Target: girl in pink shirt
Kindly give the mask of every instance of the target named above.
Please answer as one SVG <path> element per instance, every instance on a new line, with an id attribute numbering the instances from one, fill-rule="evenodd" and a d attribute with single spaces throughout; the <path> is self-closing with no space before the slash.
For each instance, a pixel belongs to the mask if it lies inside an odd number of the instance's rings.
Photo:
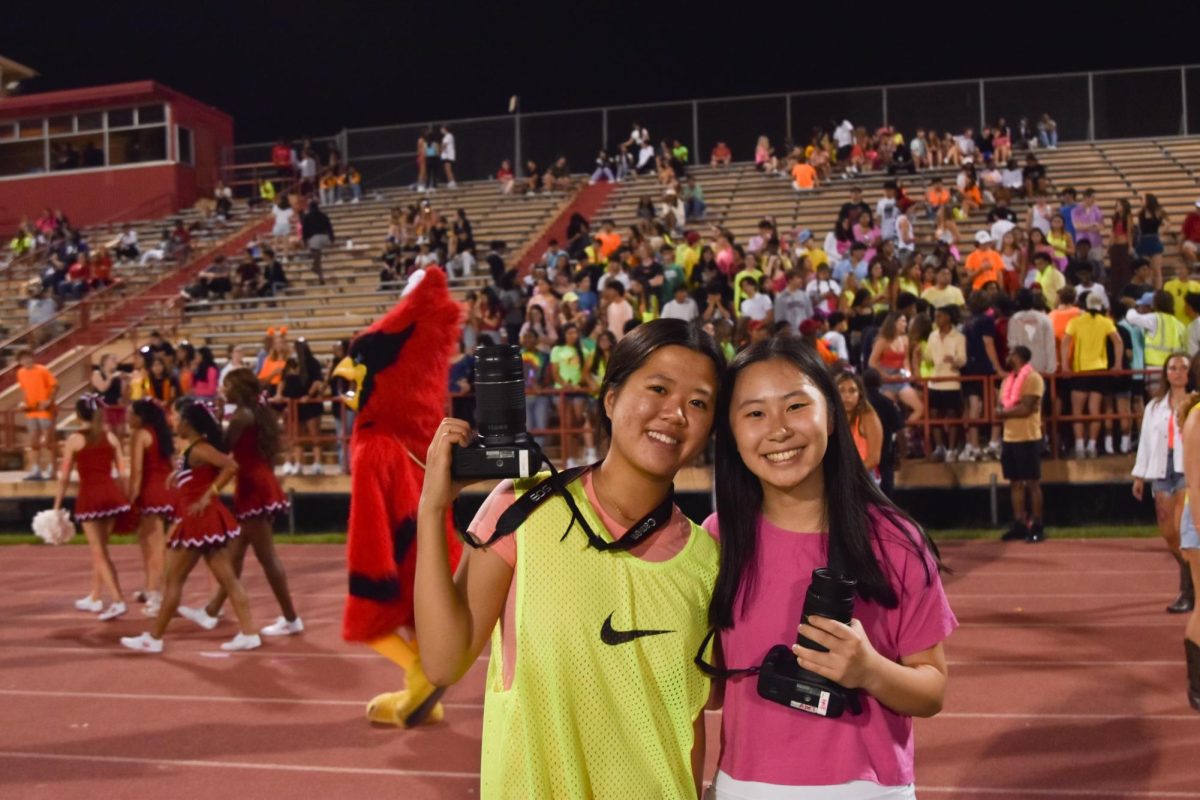
<path id="1" fill-rule="evenodd" d="M 732 361 L 719 397 L 717 412 L 717 512 L 704 525 L 722 541 L 721 565 L 709 621 L 719 631 L 724 668 L 737 671 L 760 663 L 773 645 L 795 642 L 797 632 L 828 649 L 828 653 L 791 645 L 799 666 L 857 693 L 863 712 L 832 718 L 799 710 L 759 697 L 756 677 L 743 674 L 728 678 L 724 686 L 721 757 L 713 788 L 715 799 L 819 798 L 834 800 L 877 800 L 914 797 L 912 717 L 938 714 L 946 691 L 946 661 L 941 642 L 958 626 L 939 580 L 937 549 L 911 519 L 889 502 L 863 469 L 831 375 L 814 351 L 791 339 L 780 337 L 750 346 Z M 824 566 L 857 581 L 854 615 L 850 625 L 815 616 L 800 620 L 812 570 Z"/>

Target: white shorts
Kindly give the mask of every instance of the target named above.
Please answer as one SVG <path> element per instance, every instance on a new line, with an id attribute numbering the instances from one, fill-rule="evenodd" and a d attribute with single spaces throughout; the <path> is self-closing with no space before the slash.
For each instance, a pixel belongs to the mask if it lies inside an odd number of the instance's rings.
<path id="1" fill-rule="evenodd" d="M 887 787 L 868 781 L 852 781 L 845 784 L 809 786 L 786 786 L 734 779 L 720 770 L 705 795 L 705 800 L 916 800 L 915 785 Z"/>

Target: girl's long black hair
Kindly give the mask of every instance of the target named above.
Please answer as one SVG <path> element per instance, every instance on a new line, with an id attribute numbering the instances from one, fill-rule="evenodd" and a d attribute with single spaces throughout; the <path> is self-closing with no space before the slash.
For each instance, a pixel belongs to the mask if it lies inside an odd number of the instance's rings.
<path id="1" fill-rule="evenodd" d="M 148 399 L 138 399 L 131 404 L 131 412 L 141 420 L 143 426 L 154 431 L 158 449 L 162 458 L 169 460 L 174 452 L 173 436 L 163 408 L 158 402 Z"/>
<path id="2" fill-rule="evenodd" d="M 716 460 L 715 481 L 721 545 L 720 568 L 709 612 L 710 625 L 717 628 L 733 627 L 739 595 L 743 611 L 752 595 L 756 574 L 757 530 L 764 492 L 758 478 L 749 470 L 739 454 L 730 421 L 731 399 L 738 375 L 751 365 L 780 358 L 796 366 L 823 395 L 833 427 L 821 466 L 826 491 L 827 563 L 831 568 L 857 580 L 857 594 L 863 599 L 894 609 L 898 604 L 898 596 L 872 546 L 881 534 L 868 512 L 872 506 L 905 537 L 913 552 L 923 559 L 929 581 L 932 577 L 925 551 L 940 565 L 938 550 L 916 522 L 890 502 L 866 472 L 855 446 L 834 380 L 815 350 L 792 337 L 777 337 L 752 345 L 735 357 L 728 367 L 718 397 L 716 425 Z M 773 568 L 786 569 L 793 565 L 778 564 Z"/>
<path id="3" fill-rule="evenodd" d="M 226 452 L 223 440 L 221 425 L 213 408 L 205 402 L 197 400 L 184 403 L 179 412 L 180 418 L 202 437 L 202 439 L 219 451 Z"/>

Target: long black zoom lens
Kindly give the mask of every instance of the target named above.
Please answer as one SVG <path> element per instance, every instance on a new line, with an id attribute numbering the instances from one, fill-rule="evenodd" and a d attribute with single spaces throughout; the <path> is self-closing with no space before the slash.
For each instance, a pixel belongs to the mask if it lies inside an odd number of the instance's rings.
<path id="1" fill-rule="evenodd" d="M 852 619 L 854 606 L 854 597 L 857 581 L 837 574 L 826 568 L 818 568 L 813 571 L 810 586 L 807 591 L 802 614 L 802 621 L 811 616 L 820 616 L 836 620 L 848 625 Z M 826 648 L 798 634 L 797 643 L 807 648 L 825 652 Z"/>
<path id="2" fill-rule="evenodd" d="M 506 445 L 513 444 L 519 435 L 526 433 L 526 413 L 523 368 L 519 347 L 511 345 L 492 345 L 478 348 L 475 353 L 475 383 L 478 431 L 483 438 L 485 446 Z"/>

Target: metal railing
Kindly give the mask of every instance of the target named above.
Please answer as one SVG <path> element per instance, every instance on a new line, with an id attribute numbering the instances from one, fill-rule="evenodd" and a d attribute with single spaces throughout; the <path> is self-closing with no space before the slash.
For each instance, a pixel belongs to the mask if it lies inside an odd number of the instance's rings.
<path id="1" fill-rule="evenodd" d="M 1004 117 L 1016 136 L 1018 122 L 1023 116 L 1034 126 L 1044 112 L 1056 121 L 1059 142 L 1188 135 L 1200 131 L 1200 65 L 999 77 L 812 90 L 528 113 L 520 110 L 510 114 L 348 129 L 314 142 L 335 142 L 345 162 L 355 162 L 363 173 L 365 189 L 414 183 L 416 168 L 413 146 L 422 132 L 445 122 L 456 136 L 456 174 L 461 181 L 492 176 L 503 158 L 511 160 L 519 176 L 530 157 L 544 170 L 557 155 L 565 155 L 576 172 L 589 169 L 598 149 L 605 146 L 611 154 L 637 121 L 648 128 L 655 143 L 677 139 L 689 147 L 692 163 L 707 163 L 710 150 L 717 141 L 728 142 L 736 160 L 751 160 L 757 136 L 767 135 L 777 147 L 788 140 L 806 144 L 814 127 L 830 128 L 845 119 L 871 130 L 888 124 L 910 136 L 918 127 L 958 133 L 966 126 L 981 128 Z M 272 142 L 236 145 L 225 157 L 226 164 L 262 161 Z"/>
<path id="2" fill-rule="evenodd" d="M 908 420 L 907 427 L 920 432 L 927 453 L 932 452 L 932 431 L 936 428 L 985 427 L 1004 424 L 996 416 L 997 396 L 1001 380 L 995 376 L 961 375 L 922 379 L 895 377 L 885 378 L 885 383 L 906 382 L 919 387 L 926 412 L 920 419 Z M 339 397 L 270 400 L 279 413 L 286 447 L 348 449 L 352 432 L 349 422 L 352 414 Z M 1061 458 L 1064 426 L 1073 423 L 1120 422 L 1125 433 L 1131 433 L 1141 420 L 1142 412 L 1134 406 L 1128 413 L 1072 414 L 1062 410 L 1063 383 L 1082 373 L 1043 373 L 1045 392 L 1042 408 L 1042 426 L 1050 445 L 1051 458 Z M 530 435 L 546 441 L 545 450 L 559 454 L 555 464 L 563 467 L 570 439 L 592 433 L 598 449 L 603 437 L 600 428 L 588 419 L 581 425 L 572 425 L 568 405 L 574 397 L 593 398 L 587 389 L 540 389 L 526 394 L 552 398 L 558 420 L 544 428 L 529 430 Z M 981 416 L 974 418 L 933 419 L 928 415 L 930 382 L 983 383 L 983 407 Z M 23 411 L 3 408 L 0 412 L 0 452 L 14 452 L 27 446 Z M 342 425 L 332 432 L 322 428 L 315 437 L 304 431 L 300 421 L 301 406 L 319 405 L 341 419 Z M 1089 377 L 1135 377 L 1134 386 L 1138 387 L 1137 375 L 1151 381 L 1161 375 L 1161 368 L 1142 370 L 1109 370 L 1084 373 Z M 53 429 L 57 430 L 59 415 L 91 382 L 84 381 L 59 392 L 59 405 L 52 410 Z M 454 401 L 473 398 L 474 392 L 452 393 L 446 408 L 447 415 L 453 414 Z M 51 445 L 57 458 L 60 437 L 53 436 Z M 986 445 L 988 437 L 984 432 L 979 440 Z M 414 454 L 423 459 L 424 452 Z"/>

